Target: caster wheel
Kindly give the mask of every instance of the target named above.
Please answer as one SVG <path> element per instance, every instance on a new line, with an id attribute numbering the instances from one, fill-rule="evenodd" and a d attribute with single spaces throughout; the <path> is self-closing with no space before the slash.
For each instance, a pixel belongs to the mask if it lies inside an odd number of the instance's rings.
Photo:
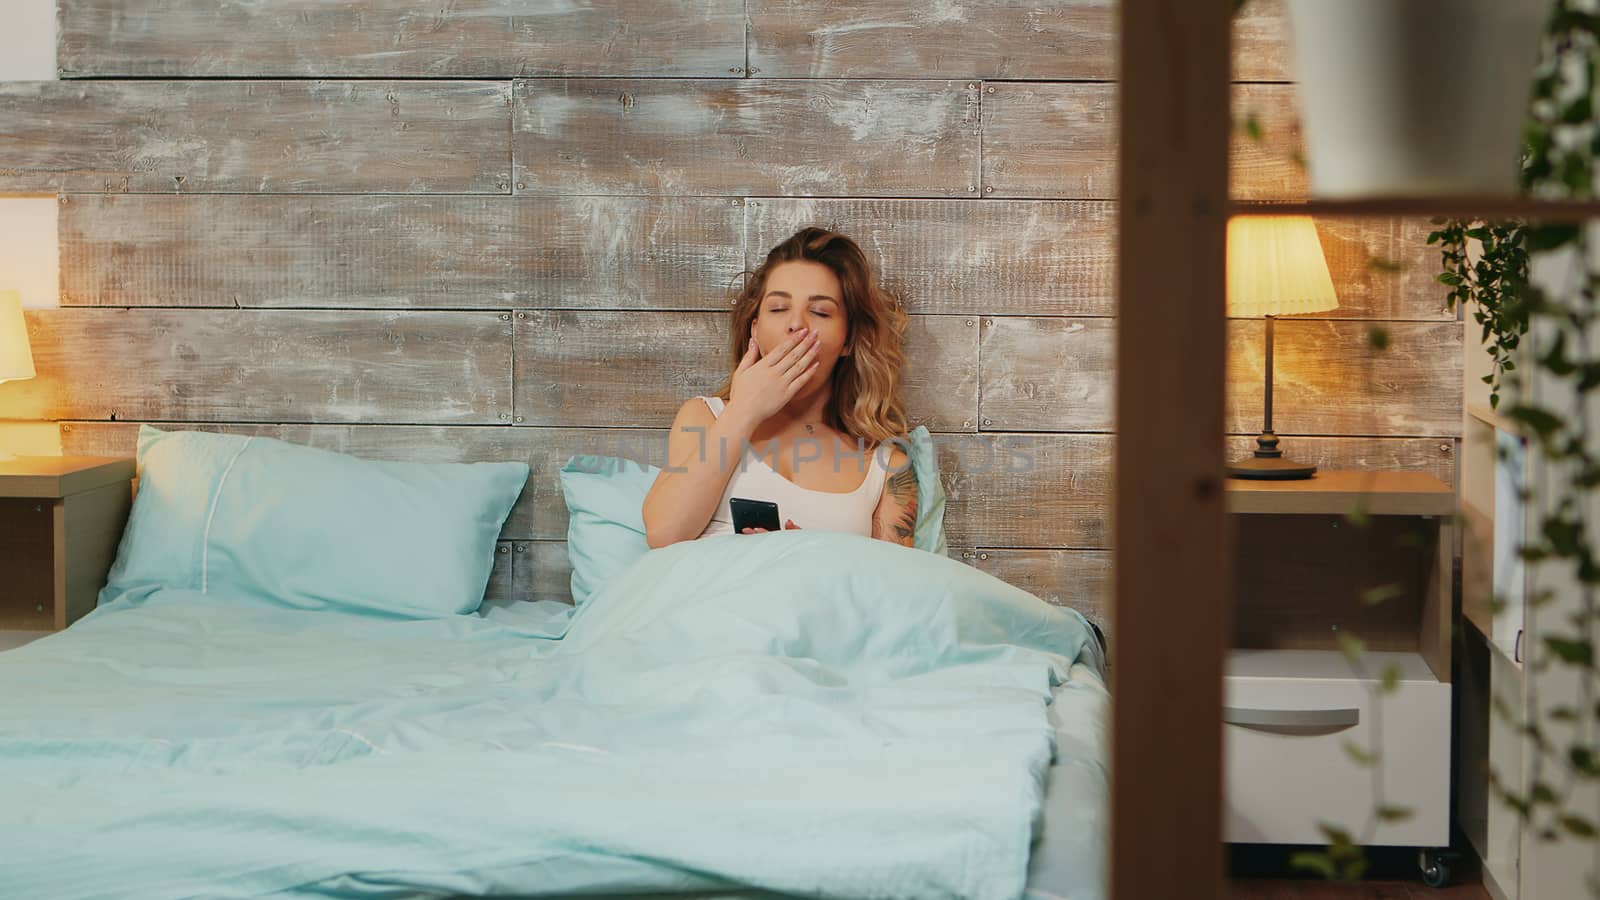
<path id="1" fill-rule="evenodd" d="M 1432 851 L 1420 851 L 1419 856 L 1419 866 L 1423 883 L 1429 888 L 1441 888 L 1451 883 L 1452 874 L 1449 862 L 1443 853 Z"/>

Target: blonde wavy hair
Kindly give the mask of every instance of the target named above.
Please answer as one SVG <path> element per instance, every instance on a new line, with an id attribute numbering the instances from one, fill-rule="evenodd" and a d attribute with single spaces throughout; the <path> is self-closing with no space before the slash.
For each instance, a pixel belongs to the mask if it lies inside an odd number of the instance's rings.
<path id="1" fill-rule="evenodd" d="M 745 272 L 744 286 L 733 293 L 729 373 L 715 394 L 726 402 L 731 397 L 732 375 L 743 357 L 771 269 L 787 261 L 813 261 L 828 267 L 840 281 L 847 328 L 846 344 L 851 354 L 839 358 L 833 369 L 831 397 L 826 413 L 828 424 L 848 436 L 880 442 L 906 435 L 910 429 L 900 394 L 904 358 L 903 341 L 908 318 L 899 299 L 878 285 L 869 260 L 852 238 L 828 229 L 807 226 L 774 247 L 754 272 Z"/>

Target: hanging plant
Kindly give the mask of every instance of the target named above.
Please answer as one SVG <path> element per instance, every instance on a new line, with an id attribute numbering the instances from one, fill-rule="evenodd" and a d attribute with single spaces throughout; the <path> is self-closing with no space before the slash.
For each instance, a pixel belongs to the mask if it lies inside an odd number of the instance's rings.
<path id="1" fill-rule="evenodd" d="M 1592 736 L 1600 715 L 1597 697 L 1595 585 L 1600 584 L 1600 567 L 1587 514 L 1600 481 L 1600 451 L 1589 428 L 1592 392 L 1600 386 L 1600 349 L 1591 345 L 1600 284 L 1588 229 L 1577 224 L 1440 220 L 1428 243 L 1440 246 L 1448 305 L 1469 307 L 1494 365 L 1486 380 L 1493 407 L 1508 399 L 1503 415 L 1521 425 L 1548 476 L 1538 485 L 1517 486 L 1539 517 L 1518 552 L 1530 569 L 1526 634 L 1530 637 L 1526 714 L 1520 717 L 1497 699 L 1493 709 L 1529 740 L 1527 779 L 1490 777 L 1492 794 L 1517 812 L 1526 828 L 1545 842 L 1563 837 L 1594 841 L 1600 823 L 1570 804 L 1573 785 L 1600 778 L 1600 756 Z M 1528 196 L 1555 199 L 1592 199 L 1600 135 L 1594 121 L 1597 63 L 1600 59 L 1600 17 L 1569 0 L 1558 0 L 1534 83 L 1522 182 Z M 1577 590 L 1577 607 L 1557 622 L 1539 622 L 1537 612 L 1557 600 L 1553 588 L 1535 589 L 1540 572 L 1570 578 Z M 1538 695 L 1539 675 L 1553 667 L 1571 667 L 1577 677 L 1577 697 L 1546 709 Z M 1545 292 L 1531 278 L 1532 260 L 1543 253 L 1570 262 L 1573 281 Z M 1549 406 L 1529 390 L 1536 380 L 1567 396 Z M 1591 896 L 1600 896 L 1595 872 L 1584 880 Z M 1531 353 L 1522 343 L 1530 333 L 1538 340 Z M 1469 256 L 1469 244 L 1476 241 L 1480 252 Z"/>
<path id="2" fill-rule="evenodd" d="M 1537 518 L 1518 551 L 1528 568 L 1526 627 L 1527 647 L 1525 714 L 1518 714 L 1496 696 L 1492 711 L 1526 739 L 1527 775 L 1489 773 L 1490 794 L 1518 814 L 1525 829 L 1542 841 L 1600 839 L 1600 826 L 1591 811 L 1572 806 L 1573 787 L 1600 782 L 1600 750 L 1594 737 L 1600 725 L 1600 670 L 1596 664 L 1600 559 L 1586 511 L 1596 506 L 1592 492 L 1600 487 L 1600 448 L 1589 427 L 1594 393 L 1600 383 L 1600 260 L 1587 228 L 1578 225 L 1438 218 L 1427 242 L 1440 248 L 1447 307 L 1469 309 L 1493 365 L 1487 381 L 1491 405 L 1522 427 L 1546 474 L 1539 484 L 1516 487 Z M 1525 195 L 1548 199 L 1593 199 L 1600 138 L 1594 115 L 1600 47 L 1600 16 L 1571 0 L 1557 0 L 1533 82 L 1521 183 Z M 1361 837 L 1321 822 L 1328 847 L 1296 854 L 1295 865 L 1332 877 L 1357 878 L 1366 869 Z M 1347 749 L 1358 764 L 1372 768 L 1375 798 L 1369 825 L 1406 812 L 1382 805 L 1381 761 L 1376 746 Z M 1534 260 L 1544 254 L 1564 260 L 1572 277 L 1569 283 L 1541 291 L 1532 278 Z M 1576 691 L 1547 707 L 1538 695 L 1539 676 L 1554 669 L 1576 675 Z M 1576 591 L 1576 602 L 1560 617 L 1537 614 Z M 1571 581 L 1566 594 L 1537 584 L 1552 573 Z M 1340 645 L 1357 669 L 1364 655 L 1357 640 Z M 1590 872 L 1582 881 L 1591 897 L 1600 897 L 1600 873 Z M 1549 405 L 1528 388 L 1537 384 L 1561 398 Z M 1372 689 L 1381 695 L 1393 691 L 1386 676 Z"/>

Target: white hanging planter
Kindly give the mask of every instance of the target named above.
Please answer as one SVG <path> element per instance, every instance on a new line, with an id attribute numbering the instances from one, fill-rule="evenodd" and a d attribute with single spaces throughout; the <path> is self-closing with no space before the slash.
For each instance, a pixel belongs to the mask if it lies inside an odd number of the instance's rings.
<path id="1" fill-rule="evenodd" d="M 1289 0 L 1302 128 L 1312 195 L 1329 199 L 1394 195 L 1509 195 L 1517 192 L 1519 162 L 1540 38 L 1552 12 L 1553 0 Z"/>

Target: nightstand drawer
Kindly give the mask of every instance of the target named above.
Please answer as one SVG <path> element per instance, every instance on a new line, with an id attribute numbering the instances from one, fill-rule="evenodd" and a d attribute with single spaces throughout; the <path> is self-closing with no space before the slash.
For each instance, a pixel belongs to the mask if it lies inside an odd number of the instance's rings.
<path id="1" fill-rule="evenodd" d="M 1244 843 L 1321 844 L 1327 841 L 1316 826 L 1320 820 L 1348 829 L 1358 842 L 1376 845 L 1447 846 L 1450 775 L 1450 686 L 1422 677 L 1406 677 L 1424 667 L 1419 659 L 1394 692 L 1375 701 L 1368 684 L 1348 677 L 1226 677 L 1224 739 L 1227 804 L 1225 840 Z M 1374 729 L 1381 724 L 1382 745 L 1379 751 L 1385 805 L 1409 807 L 1413 815 L 1405 821 L 1379 824 L 1370 840 L 1363 840 L 1362 830 L 1375 809 L 1371 769 L 1358 765 L 1344 749 L 1347 741 L 1370 750 Z M 1382 661 L 1370 660 L 1374 675 Z"/>

